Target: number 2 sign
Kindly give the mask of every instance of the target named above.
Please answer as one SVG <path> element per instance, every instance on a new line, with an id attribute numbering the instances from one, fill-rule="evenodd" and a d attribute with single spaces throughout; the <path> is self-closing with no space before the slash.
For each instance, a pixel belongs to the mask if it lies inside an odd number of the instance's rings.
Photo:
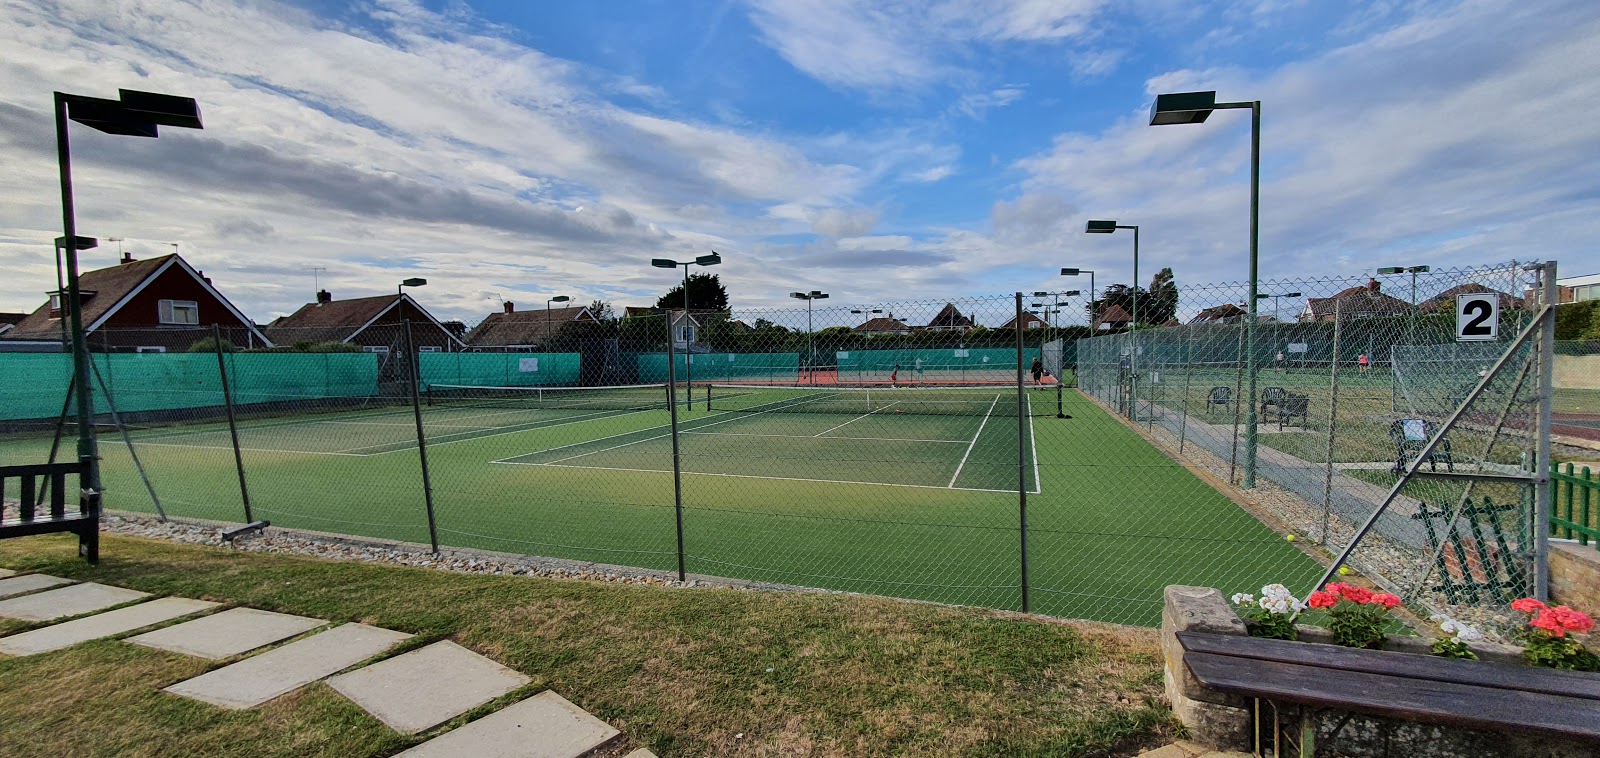
<path id="1" fill-rule="evenodd" d="M 1498 319 L 1499 296 L 1492 293 L 1459 294 L 1456 298 L 1456 336 L 1458 341 L 1493 341 L 1498 339 Z"/>

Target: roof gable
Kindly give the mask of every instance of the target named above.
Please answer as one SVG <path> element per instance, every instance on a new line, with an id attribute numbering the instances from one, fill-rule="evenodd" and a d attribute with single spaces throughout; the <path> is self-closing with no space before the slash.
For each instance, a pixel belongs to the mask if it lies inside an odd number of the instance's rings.
<path id="1" fill-rule="evenodd" d="M 556 334 L 567 324 L 577 321 L 598 321 L 586 306 L 557 309 L 504 312 L 492 313 L 476 326 L 465 338 L 466 344 L 473 346 L 507 346 L 540 344 Z"/>
<path id="2" fill-rule="evenodd" d="M 317 303 L 308 303 L 289 316 L 277 320 L 267 330 L 267 335 L 284 344 L 300 342 L 348 342 L 369 327 L 399 303 L 404 302 L 428 318 L 431 323 L 458 345 L 465 345 L 409 295 L 396 296 L 385 295 Z"/>

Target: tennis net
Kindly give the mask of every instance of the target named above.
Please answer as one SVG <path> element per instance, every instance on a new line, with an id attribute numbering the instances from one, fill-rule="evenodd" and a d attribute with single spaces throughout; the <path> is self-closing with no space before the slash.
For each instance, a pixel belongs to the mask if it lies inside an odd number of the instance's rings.
<path id="1" fill-rule="evenodd" d="M 706 390 L 707 407 L 712 411 L 751 412 L 834 413 L 838 414 L 897 413 L 925 415 L 1015 416 L 1017 411 L 1016 384 L 1011 383 L 974 386 L 944 387 L 788 387 L 755 385 L 709 384 Z M 1053 399 L 1049 411 L 1054 412 Z"/>
<path id="2" fill-rule="evenodd" d="M 590 410 L 641 410 L 666 407 L 667 399 L 665 384 L 653 384 L 589 387 L 485 386 L 430 384 L 425 392 L 429 406 L 585 411 Z"/>

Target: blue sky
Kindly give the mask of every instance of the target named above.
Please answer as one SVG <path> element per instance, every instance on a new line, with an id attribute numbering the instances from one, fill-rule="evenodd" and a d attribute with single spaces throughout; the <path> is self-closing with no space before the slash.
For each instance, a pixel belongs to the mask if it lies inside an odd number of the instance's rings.
<path id="1" fill-rule="evenodd" d="M 554 293 L 647 305 L 670 283 L 646 261 L 718 250 L 735 307 L 784 306 L 790 289 L 827 289 L 838 306 L 1064 288 L 1057 267 L 1096 268 L 1100 286 L 1131 279 L 1127 239 L 1083 235 L 1083 220 L 1104 216 L 1142 225 L 1142 278 L 1171 265 L 1180 284 L 1240 280 L 1246 273 L 1248 121 L 1243 112 L 1220 112 L 1204 126 L 1152 129 L 1143 122 L 1154 93 L 1216 88 L 1223 99 L 1264 101 L 1263 274 L 1268 277 L 1357 276 L 1387 264 L 1445 266 L 1556 258 L 1568 275 L 1599 271 L 1600 126 L 1583 120 L 1600 95 L 1600 5 L 1592 2 L 1199 2 L 1192 0 L 745 0 L 721 2 L 233 2 L 229 0 L 58 0 L 10 6 L 0 18 L 0 135 L 0 268 L 0 310 L 31 310 L 55 284 L 49 244 L 60 228 L 48 111 L 50 90 L 113 96 L 118 86 L 176 92 L 200 98 L 208 129 L 149 141 L 76 136 L 81 229 L 153 256 L 173 242 L 248 312 L 263 322 L 310 299 L 312 266 L 338 298 L 382 293 L 405 275 L 431 279 L 419 298 L 442 316 L 477 321 L 503 298 L 533 304 Z M 87 264 L 109 264 L 115 254 L 103 247 Z"/>

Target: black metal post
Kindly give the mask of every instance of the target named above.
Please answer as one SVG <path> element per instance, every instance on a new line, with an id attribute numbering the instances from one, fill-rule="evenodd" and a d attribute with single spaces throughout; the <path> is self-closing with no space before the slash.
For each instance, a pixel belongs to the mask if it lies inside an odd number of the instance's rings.
<path id="1" fill-rule="evenodd" d="M 1027 506 L 1027 455 L 1025 393 L 1024 373 L 1025 375 L 1022 318 L 1023 314 L 1022 293 L 1015 294 L 1015 316 L 1016 388 L 1018 444 L 1018 472 L 1021 605 L 1022 612 L 1029 612 L 1029 572 Z"/>
<path id="2" fill-rule="evenodd" d="M 426 452 L 426 441 L 421 411 L 419 387 L 420 383 L 420 364 L 413 340 L 409 316 L 402 310 L 401 315 L 404 332 L 408 380 L 410 385 L 410 395 L 414 412 L 415 426 L 424 488 L 426 512 L 432 550 L 435 554 L 439 553 L 439 545 L 430 475 Z M 402 295 L 400 305 L 403 310 L 404 302 Z"/>
<path id="3" fill-rule="evenodd" d="M 1259 203 L 1260 165 L 1261 101 L 1251 101 L 1249 105 L 1252 117 L 1251 136 L 1251 188 L 1249 249 L 1248 320 L 1246 326 L 1246 351 L 1248 359 L 1248 393 L 1250 404 L 1247 416 L 1245 435 L 1246 452 L 1242 485 L 1243 489 L 1254 489 L 1257 470 L 1258 442 L 1258 409 L 1257 402 L 1258 372 L 1256 352 L 1257 308 L 1259 285 Z"/>
<path id="4" fill-rule="evenodd" d="M 692 370 L 693 340 L 686 339 L 686 383 L 685 387 L 686 409 L 692 412 Z M 689 267 L 693 263 L 685 263 L 684 268 L 684 281 L 683 285 L 684 301 L 684 318 L 686 322 L 692 322 L 689 305 Z M 674 359 L 669 351 L 669 364 Z"/>
<path id="5" fill-rule="evenodd" d="M 213 323 L 212 334 L 233 451 L 235 459 L 237 475 L 245 517 L 245 523 L 250 523 L 254 521 L 246 483 L 245 469 L 237 430 L 235 408 L 231 392 L 230 380 L 221 344 L 220 324 Z"/>
<path id="6" fill-rule="evenodd" d="M 54 92 L 54 108 L 64 232 L 63 250 L 67 279 L 66 301 L 60 305 L 68 310 L 73 355 L 73 376 L 77 393 L 78 457 L 85 470 L 80 482 L 80 489 L 97 493 L 101 490 L 101 478 L 93 418 L 92 388 L 90 377 L 88 344 L 85 338 L 81 313 L 76 228 L 73 198 L 67 112 L 69 95 L 59 92 Z"/>
<path id="7" fill-rule="evenodd" d="M 683 516 L 683 501 L 681 483 L 681 457 L 679 443 L 678 421 L 675 370 L 675 356 L 673 327 L 669 313 L 666 319 L 667 325 L 668 373 L 667 394 L 669 413 L 672 450 L 672 467 L 674 494 L 676 529 L 678 575 L 680 582 L 686 580 Z"/>

